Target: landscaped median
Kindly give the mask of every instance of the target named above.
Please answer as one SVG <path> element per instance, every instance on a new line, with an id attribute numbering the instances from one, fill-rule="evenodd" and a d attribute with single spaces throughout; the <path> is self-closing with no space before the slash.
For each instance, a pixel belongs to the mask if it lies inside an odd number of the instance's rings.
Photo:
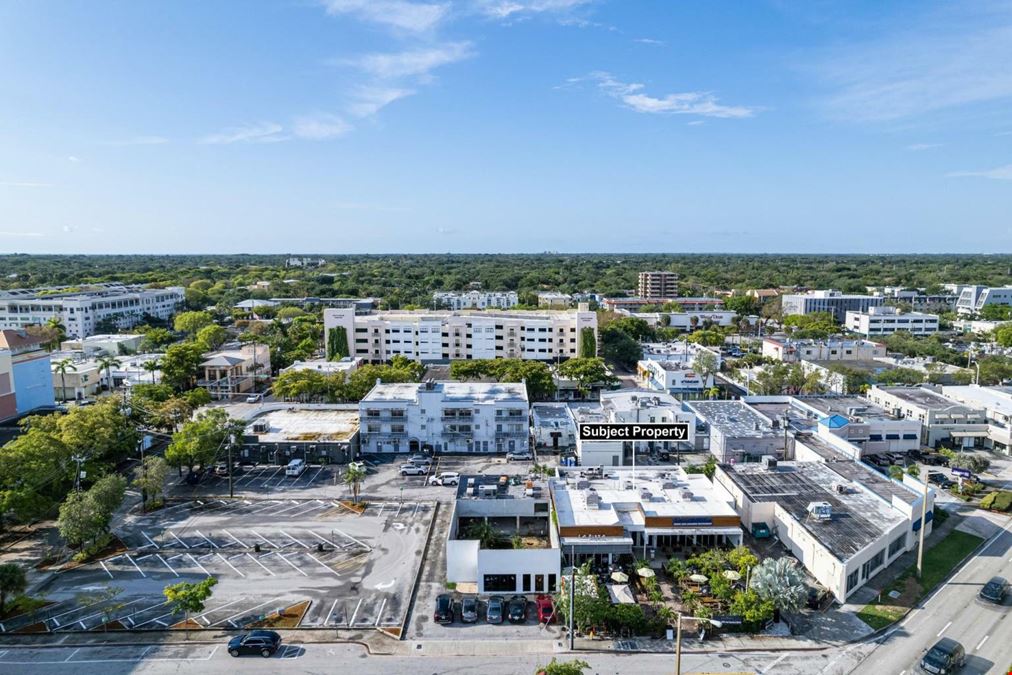
<path id="1" fill-rule="evenodd" d="M 969 533 L 954 529 L 940 541 L 925 550 L 923 560 L 923 574 L 921 580 L 916 577 L 916 564 L 910 566 L 895 579 L 891 584 L 883 589 L 878 600 L 865 606 L 857 616 L 876 631 L 897 621 L 934 589 L 984 540 L 980 537 Z M 899 593 L 896 597 L 890 597 L 893 592 Z"/>

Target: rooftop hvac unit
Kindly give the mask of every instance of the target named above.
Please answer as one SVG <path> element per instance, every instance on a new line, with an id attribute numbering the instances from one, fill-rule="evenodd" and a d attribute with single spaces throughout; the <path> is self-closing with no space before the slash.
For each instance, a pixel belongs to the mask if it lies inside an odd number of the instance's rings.
<path id="1" fill-rule="evenodd" d="M 693 500 L 694 496 L 693 492 L 689 490 L 684 490 L 679 494 L 681 501 L 689 502 Z"/>
<path id="2" fill-rule="evenodd" d="M 832 506 L 827 502 L 811 502 L 807 507 L 807 509 L 809 516 L 820 522 L 829 522 L 832 518 Z"/>
<path id="3" fill-rule="evenodd" d="M 590 481 L 583 479 L 581 479 L 576 482 L 576 489 L 586 489 L 590 487 Z"/>
<path id="4" fill-rule="evenodd" d="M 644 501 L 651 501 L 653 497 L 652 493 L 648 489 L 643 489 L 640 494 L 641 500 Z"/>
<path id="5" fill-rule="evenodd" d="M 845 483 L 835 483 L 834 486 L 834 490 L 839 494 L 848 494 L 852 491 L 849 485 Z"/>
<path id="6" fill-rule="evenodd" d="M 478 487 L 479 497 L 484 498 L 496 498 L 498 491 L 498 485 L 480 485 Z"/>
<path id="7" fill-rule="evenodd" d="M 601 497 L 595 492 L 589 492 L 586 496 L 586 502 L 589 509 L 591 507 L 596 508 L 600 508 L 601 501 Z"/>
<path id="8" fill-rule="evenodd" d="M 253 424 L 253 429 L 254 433 L 267 433 L 269 430 L 269 423 L 266 421 L 258 421 Z"/>
<path id="9" fill-rule="evenodd" d="M 861 413 L 865 411 L 868 408 L 865 406 L 851 406 L 847 408 L 847 415 L 852 417 Z"/>
<path id="10" fill-rule="evenodd" d="M 776 457 L 772 455 L 763 455 L 761 459 L 761 463 L 763 467 L 768 470 L 776 469 L 778 463 Z"/>
<path id="11" fill-rule="evenodd" d="M 662 489 L 667 490 L 673 490 L 677 488 L 677 483 L 670 481 L 666 481 L 662 483 Z"/>

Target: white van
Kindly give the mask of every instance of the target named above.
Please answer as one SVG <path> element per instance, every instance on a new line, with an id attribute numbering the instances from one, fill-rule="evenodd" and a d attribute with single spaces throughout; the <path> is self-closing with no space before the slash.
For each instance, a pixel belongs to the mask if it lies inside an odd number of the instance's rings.
<path id="1" fill-rule="evenodd" d="M 306 470 L 306 462 L 302 459 L 293 459 L 288 464 L 285 471 L 286 476 L 299 476 Z"/>

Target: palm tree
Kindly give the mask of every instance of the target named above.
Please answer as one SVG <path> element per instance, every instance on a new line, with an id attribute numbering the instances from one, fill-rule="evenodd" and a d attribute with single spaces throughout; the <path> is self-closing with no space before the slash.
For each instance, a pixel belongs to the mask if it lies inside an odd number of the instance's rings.
<path id="1" fill-rule="evenodd" d="M 72 359 L 68 358 L 64 358 L 53 364 L 53 371 L 60 374 L 61 380 L 62 400 L 67 401 L 66 375 L 68 371 L 75 372 L 78 370 Z"/>
<path id="2" fill-rule="evenodd" d="M 358 504 L 361 482 L 366 478 L 366 472 L 365 467 L 357 463 L 353 463 L 344 471 L 344 482 L 352 488 L 353 498 L 354 503 Z"/>
<path id="3" fill-rule="evenodd" d="M 155 382 L 155 372 L 157 372 L 160 367 L 160 360 L 158 359 L 145 360 L 147 361 L 142 362 L 141 367 L 147 372 L 151 373 L 152 383 L 153 385 Z"/>
<path id="4" fill-rule="evenodd" d="M 465 538 L 479 540 L 481 547 L 487 549 L 495 548 L 503 538 L 495 527 L 485 520 L 472 522 L 466 529 L 464 533 Z"/>
<path id="5" fill-rule="evenodd" d="M 51 340 L 47 344 L 47 348 L 51 351 L 55 350 L 66 337 L 66 328 L 59 316 L 52 316 L 44 326 L 52 336 Z"/>
<path id="6" fill-rule="evenodd" d="M 122 362 L 115 357 L 110 355 L 102 355 L 97 358 L 96 362 L 99 368 L 105 371 L 106 377 L 107 389 L 111 391 L 113 388 L 113 381 L 111 373 L 112 367 L 119 367 Z"/>

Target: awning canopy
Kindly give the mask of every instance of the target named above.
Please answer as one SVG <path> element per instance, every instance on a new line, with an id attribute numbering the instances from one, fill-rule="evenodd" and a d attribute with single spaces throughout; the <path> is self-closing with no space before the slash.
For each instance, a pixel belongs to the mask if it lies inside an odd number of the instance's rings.
<path id="1" fill-rule="evenodd" d="M 964 437 L 981 438 L 985 438 L 989 436 L 989 433 L 986 431 L 950 431 L 950 436 L 959 438 Z"/>

